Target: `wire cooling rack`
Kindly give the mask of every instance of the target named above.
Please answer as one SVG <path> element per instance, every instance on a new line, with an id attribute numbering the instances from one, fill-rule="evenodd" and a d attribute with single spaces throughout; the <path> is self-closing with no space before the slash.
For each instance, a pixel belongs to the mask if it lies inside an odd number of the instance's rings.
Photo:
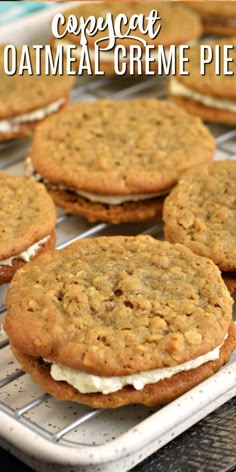
<path id="1" fill-rule="evenodd" d="M 0 363 L 0 419 L 1 429 L 0 444 L 33 468 L 41 471 L 113 471 L 117 470 L 126 471 L 157 450 L 231 398 L 236 395 L 236 356 L 218 373 L 199 386 L 165 407 L 158 409 L 134 405 L 114 410 L 94 410 L 79 404 L 57 401 L 49 395 L 43 393 L 32 381 L 29 376 L 21 371 L 12 354 L 5 334 L 1 330 L 0 337 L 1 358 Z M 71 93 L 71 101 L 91 101 L 107 97 L 118 99 L 130 99 L 140 96 L 165 98 L 165 80 L 161 78 L 143 78 L 99 78 L 79 79 Z M 57 240 L 57 248 L 61 249 L 77 239 L 103 235 L 148 233 L 159 239 L 163 238 L 161 220 L 150 220 L 144 223 L 111 225 L 103 223 L 92 225 L 82 218 L 68 214 L 58 209 L 56 230 Z M 31 139 L 8 142 L 0 145 L 0 169 L 12 174 L 23 175 L 23 161 L 31 145 Z M 214 159 L 232 159 L 236 153 L 236 129 L 217 125 L 209 126 L 218 143 Z M 7 286 L 1 286 L 0 291 L 0 323 L 5 315 L 5 298 Z"/>

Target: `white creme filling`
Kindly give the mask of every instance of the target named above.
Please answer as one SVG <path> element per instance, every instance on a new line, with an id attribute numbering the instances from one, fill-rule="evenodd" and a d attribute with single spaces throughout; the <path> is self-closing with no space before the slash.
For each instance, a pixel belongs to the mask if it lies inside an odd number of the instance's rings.
<path id="1" fill-rule="evenodd" d="M 167 194 L 167 191 L 164 192 L 143 194 L 118 195 L 109 195 L 109 196 L 82 191 L 78 191 L 75 189 L 66 187 L 62 185 L 58 185 L 52 184 L 47 180 L 43 178 L 40 174 L 36 172 L 33 166 L 31 158 L 28 156 L 25 162 L 25 172 L 26 176 L 32 180 L 45 183 L 45 185 L 49 184 L 52 189 L 59 190 L 68 191 L 72 191 L 78 195 L 83 197 L 87 199 L 92 202 L 114 205 L 118 205 L 127 202 L 132 201 L 134 202 L 146 200 L 162 196 Z"/>
<path id="2" fill-rule="evenodd" d="M 50 372 L 52 377 L 55 381 L 65 381 L 81 393 L 92 393 L 99 392 L 103 394 L 107 394 L 118 391 L 127 385 L 132 385 L 137 390 L 141 390 L 148 384 L 152 384 L 164 379 L 169 378 L 177 373 L 194 369 L 207 362 L 215 360 L 219 358 L 220 349 L 228 335 L 227 334 L 224 340 L 217 348 L 195 359 L 173 367 L 162 368 L 148 371 L 141 371 L 140 373 L 124 376 L 103 377 L 76 370 L 57 363 L 52 363 Z"/>
<path id="3" fill-rule="evenodd" d="M 180 96 L 185 97 L 202 104 L 216 109 L 224 110 L 232 112 L 236 112 L 236 101 L 227 99 L 216 98 L 208 95 L 204 95 L 194 90 L 190 89 L 178 81 L 176 78 L 172 77 L 170 80 L 170 93 L 176 96 Z"/>
<path id="4" fill-rule="evenodd" d="M 15 259 L 20 259 L 26 261 L 24 262 L 29 262 L 31 258 L 35 256 L 35 255 L 42 246 L 50 239 L 50 235 L 49 235 L 34 244 L 24 251 L 17 255 L 12 256 L 3 260 L 0 260 L 0 266 L 12 266 Z"/>
<path id="5" fill-rule="evenodd" d="M 16 116 L 7 120 L 0 120 L 0 133 L 3 133 L 18 129 L 20 124 L 29 123 L 34 121 L 38 121 L 43 119 L 47 116 L 57 111 L 65 101 L 65 100 L 66 99 L 62 98 L 58 100 L 46 106 L 46 107 L 35 110 L 29 113 Z"/>

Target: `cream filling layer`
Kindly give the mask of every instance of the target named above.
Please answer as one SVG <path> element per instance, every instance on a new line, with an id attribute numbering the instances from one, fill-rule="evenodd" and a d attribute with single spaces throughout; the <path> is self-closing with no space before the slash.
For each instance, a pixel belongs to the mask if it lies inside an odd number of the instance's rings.
<path id="1" fill-rule="evenodd" d="M 169 89 L 172 95 L 185 97 L 202 104 L 216 109 L 224 110 L 232 112 L 236 112 L 236 102 L 235 100 L 216 98 L 208 95 L 204 95 L 189 88 L 179 82 L 176 78 L 172 77 L 170 80 L 170 84 Z"/>
<path id="2" fill-rule="evenodd" d="M 43 119 L 47 116 L 57 111 L 65 101 L 65 100 L 66 99 L 62 98 L 50 104 L 43 108 L 38 109 L 26 114 L 23 114 L 7 120 L 0 120 L 0 133 L 3 133 L 18 129 L 20 124 L 29 123 L 34 121 L 38 121 Z"/>
<path id="3" fill-rule="evenodd" d="M 50 235 L 49 235 L 34 244 L 24 251 L 17 255 L 12 256 L 3 260 L 0 260 L 0 266 L 12 266 L 15 259 L 20 259 L 26 261 L 24 262 L 29 262 L 31 258 L 35 256 L 35 255 L 42 246 L 50 239 Z"/>
<path id="4" fill-rule="evenodd" d="M 55 381 L 65 381 L 81 393 L 92 393 L 99 392 L 103 394 L 107 394 L 118 391 L 127 385 L 132 385 L 137 390 L 141 390 L 148 384 L 152 384 L 164 379 L 169 378 L 177 373 L 194 369 L 205 363 L 219 358 L 220 350 L 227 336 L 227 334 L 223 342 L 213 350 L 195 359 L 176 366 L 163 368 L 147 371 L 143 371 L 139 373 L 125 376 L 104 377 L 95 375 L 69 368 L 61 364 L 52 363 L 50 372 L 52 377 Z"/>
<path id="5" fill-rule="evenodd" d="M 61 185 L 50 184 L 49 181 L 43 178 L 40 174 L 36 172 L 33 166 L 31 158 L 28 156 L 25 161 L 25 175 L 32 180 L 45 183 L 45 185 L 49 184 L 52 190 L 72 191 L 76 193 L 76 194 L 85 198 L 92 202 L 99 203 L 114 205 L 119 205 L 126 202 L 134 202 L 146 200 L 162 196 L 167 194 L 169 192 L 165 191 L 166 192 L 140 194 L 118 195 L 104 195 L 81 191 Z"/>

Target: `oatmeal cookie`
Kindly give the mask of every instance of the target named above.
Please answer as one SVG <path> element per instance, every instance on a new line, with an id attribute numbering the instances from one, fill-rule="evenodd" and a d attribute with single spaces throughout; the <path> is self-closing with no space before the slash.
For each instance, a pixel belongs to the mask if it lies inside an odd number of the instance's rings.
<path id="1" fill-rule="evenodd" d="M 234 51 L 236 47 L 236 37 L 218 39 L 210 40 L 192 46 L 186 53 L 186 58 L 189 58 L 188 67 L 189 75 L 185 76 L 178 73 L 168 79 L 167 91 L 170 97 L 178 104 L 194 115 L 199 116 L 204 120 L 211 122 L 217 122 L 229 125 L 236 125 L 236 82 L 235 78 L 236 72 L 236 63 L 233 59 L 235 55 Z M 204 74 L 201 74 L 201 60 L 200 47 L 205 44 L 212 49 L 214 56 L 213 60 L 205 66 Z M 228 45 L 234 49 L 229 49 L 229 56 L 232 60 L 229 67 L 231 75 L 224 74 L 226 60 L 223 52 L 226 45 Z M 220 48 L 220 71 L 219 75 L 216 70 L 215 47 Z"/>
<path id="2" fill-rule="evenodd" d="M 109 100 L 104 99 L 91 103 L 78 103 L 69 105 L 56 116 L 50 117 L 37 128 L 25 167 L 25 172 L 28 177 L 44 182 L 57 205 L 72 213 L 81 214 L 91 221 L 102 220 L 116 223 L 126 221 L 137 221 L 160 215 L 162 211 L 163 198 L 177 182 L 182 172 L 199 164 L 210 161 L 213 157 L 215 149 L 215 139 L 199 118 L 192 116 L 174 104 L 159 99 Z"/>
<path id="3" fill-rule="evenodd" d="M 231 276 L 225 274 L 225 280 L 232 292 L 235 284 L 236 260 L 236 160 L 227 160 L 225 161 L 216 161 L 204 166 L 200 169 L 189 172 L 181 178 L 178 184 L 172 191 L 165 201 L 163 214 L 165 238 L 169 241 L 182 243 L 198 254 L 212 259 L 219 267 L 223 273 L 231 272 Z"/>
<path id="4" fill-rule="evenodd" d="M 213 35 L 224 36 L 231 36 L 236 35 L 236 1 L 226 1 L 222 2 L 218 1 L 210 1 L 201 1 L 189 2 L 188 5 L 190 7 L 201 16 L 202 20 L 203 28 L 204 33 Z"/>
<path id="5" fill-rule="evenodd" d="M 211 260 L 197 255 L 184 246 L 156 240 L 150 236 L 115 236 L 82 239 L 62 250 L 43 254 L 18 271 L 12 281 L 7 294 L 7 313 L 4 323 L 4 329 L 8 334 L 13 351 L 22 366 L 42 388 L 61 400 L 74 400 L 95 407 L 115 407 L 131 403 L 142 403 L 149 405 L 166 403 L 213 374 L 228 360 L 235 345 L 235 329 L 232 322 L 232 299 L 225 285 L 218 268 Z"/>
<path id="6" fill-rule="evenodd" d="M 0 141 L 6 141 L 14 138 L 31 136 L 35 128 L 45 117 L 57 112 L 60 109 L 68 102 L 71 89 L 75 80 L 75 76 L 63 75 L 46 75 L 43 71 L 43 64 L 45 60 L 45 52 L 42 51 L 41 61 L 42 65 L 42 73 L 37 75 L 35 69 L 36 53 L 32 46 L 29 48 L 33 72 L 33 76 L 26 73 L 23 75 L 16 74 L 10 76 L 1 72 L 0 83 Z M 5 45 L 0 45 L 0 70 L 4 71 L 4 53 Z M 20 56 L 22 49 L 20 45 L 16 49 L 18 58 Z"/>
<path id="7" fill-rule="evenodd" d="M 53 201 L 47 192 L 43 184 L 32 182 L 23 177 L 10 175 L 4 172 L 0 172 L 0 198 L 1 202 L 0 213 L 0 283 L 5 283 L 10 281 L 17 269 L 34 257 L 47 250 L 54 248 L 55 244 L 55 236 L 54 231 L 56 220 L 56 213 Z"/>

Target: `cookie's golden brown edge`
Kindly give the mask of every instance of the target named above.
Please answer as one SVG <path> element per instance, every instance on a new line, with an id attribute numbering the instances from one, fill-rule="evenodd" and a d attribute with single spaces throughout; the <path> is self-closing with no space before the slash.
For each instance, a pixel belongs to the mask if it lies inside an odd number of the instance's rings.
<path id="1" fill-rule="evenodd" d="M 217 23 L 217 19 L 215 22 L 208 22 L 207 20 L 203 20 L 203 29 L 205 34 L 215 35 L 222 36 L 236 36 L 236 27 L 229 24 L 230 25 L 225 24 Z"/>
<path id="2" fill-rule="evenodd" d="M 111 205 L 91 202 L 88 200 L 78 195 L 74 192 L 68 192 L 60 190 L 48 190 L 55 204 L 56 205 L 71 213 L 83 216 L 90 222 L 96 222 L 100 221 L 109 222 L 115 224 L 129 222 L 133 222 L 144 221 L 156 217 L 161 219 L 164 201 L 165 197 L 158 197 L 153 199 L 136 202 L 127 202 L 120 205 Z"/>
<path id="3" fill-rule="evenodd" d="M 125 387 L 117 392 L 106 395 L 99 393 L 82 394 L 65 382 L 61 381 L 55 381 L 50 374 L 50 366 L 44 364 L 41 360 L 24 354 L 12 348 L 14 355 L 20 364 L 23 370 L 31 375 L 33 379 L 43 390 L 50 394 L 58 400 L 65 401 L 75 401 L 89 406 L 93 408 L 116 408 L 130 404 L 142 404 L 149 406 L 163 405 L 170 402 L 191 389 L 217 372 L 230 358 L 232 353 L 236 346 L 236 327 L 231 323 L 227 338 L 220 350 L 220 356 L 217 360 L 208 362 L 195 369 L 193 369 L 176 374 L 170 378 L 162 380 L 153 384 L 146 385 L 142 390 L 136 390 L 130 386 Z"/>

